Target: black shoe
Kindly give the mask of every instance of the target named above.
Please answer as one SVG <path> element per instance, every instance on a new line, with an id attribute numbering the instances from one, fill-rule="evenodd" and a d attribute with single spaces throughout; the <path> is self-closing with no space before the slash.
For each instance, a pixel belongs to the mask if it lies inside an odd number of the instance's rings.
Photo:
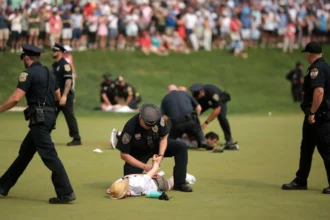
<path id="1" fill-rule="evenodd" d="M 71 142 L 67 143 L 67 146 L 75 146 L 82 145 L 82 143 L 80 139 L 73 139 Z"/>
<path id="2" fill-rule="evenodd" d="M 177 184 L 179 185 L 174 185 L 173 190 L 175 190 L 185 192 L 191 192 L 193 191 L 191 187 L 186 184 Z"/>
<path id="3" fill-rule="evenodd" d="M 222 149 L 215 149 L 211 152 L 216 153 L 223 153 L 225 151 Z"/>
<path id="4" fill-rule="evenodd" d="M 322 193 L 325 194 L 330 194 L 330 186 L 326 188 L 324 188 Z"/>
<path id="5" fill-rule="evenodd" d="M 227 150 L 239 150 L 238 142 L 228 142 L 230 143 L 226 143 L 224 149 Z"/>
<path id="6" fill-rule="evenodd" d="M 3 189 L 5 188 L 0 187 L 0 195 L 4 196 L 4 197 L 8 195 L 8 190 Z"/>
<path id="7" fill-rule="evenodd" d="M 49 203 L 52 204 L 66 204 L 71 202 L 75 200 L 76 198 L 74 193 L 72 193 L 70 194 L 65 196 L 61 196 L 52 198 L 49 199 Z"/>
<path id="8" fill-rule="evenodd" d="M 302 185 L 297 183 L 293 181 L 291 183 L 285 184 L 282 185 L 282 189 L 285 190 L 305 190 L 309 189 L 307 187 L 307 185 Z"/>

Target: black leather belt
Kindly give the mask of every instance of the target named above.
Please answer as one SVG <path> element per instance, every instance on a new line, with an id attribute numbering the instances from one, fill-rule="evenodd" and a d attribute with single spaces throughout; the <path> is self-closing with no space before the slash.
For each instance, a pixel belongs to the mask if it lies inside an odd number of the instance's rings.
<path id="1" fill-rule="evenodd" d="M 180 123 L 187 122 L 193 119 L 193 116 L 190 114 L 188 114 L 183 117 L 178 119 L 172 120 L 171 121 L 172 124 L 176 124 Z"/>

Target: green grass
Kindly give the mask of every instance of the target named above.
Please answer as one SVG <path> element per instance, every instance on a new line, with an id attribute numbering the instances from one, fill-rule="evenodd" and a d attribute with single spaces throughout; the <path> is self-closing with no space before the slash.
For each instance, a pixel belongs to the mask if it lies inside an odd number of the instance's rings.
<path id="1" fill-rule="evenodd" d="M 48 198 L 54 196 L 54 190 L 50 180 L 50 173 L 42 163 L 37 154 L 7 198 L 0 198 L 1 219 L 25 219 L 113 219 L 117 218 L 124 219 L 247 219 L 259 220 L 270 219 L 283 220 L 292 219 L 321 220 L 328 219 L 330 214 L 329 205 L 329 196 L 320 194 L 322 190 L 327 184 L 324 166 L 319 154 L 315 153 L 311 174 L 309 180 L 309 191 L 281 191 L 280 186 L 284 183 L 292 180 L 298 165 L 302 118 L 302 114 L 291 114 L 284 116 L 274 115 L 270 117 L 242 115 L 229 117 L 232 127 L 234 138 L 239 141 L 240 151 L 217 154 L 204 151 L 189 150 L 188 172 L 196 177 L 197 183 L 193 185 L 194 193 L 183 193 L 172 191 L 167 194 L 173 198 L 169 201 L 160 201 L 143 197 L 139 198 L 131 198 L 117 201 L 106 198 L 105 191 L 111 182 L 122 176 L 122 161 L 117 150 L 109 149 L 107 145 L 112 128 L 121 129 L 129 116 L 125 115 L 102 117 L 96 115 L 89 117 L 79 115 L 78 120 L 84 144 L 80 147 L 72 148 L 65 147 L 65 143 L 69 141 L 67 129 L 63 116 L 60 116 L 56 130 L 52 134 L 58 153 L 66 168 L 76 193 L 77 199 L 73 205 L 53 206 L 47 203 Z M 4 172 L 16 157 L 21 142 L 28 129 L 21 114 L 13 113 L 0 114 L 0 175 Z M 163 162 L 162 167 L 167 176 L 171 175 L 173 164 L 173 158 L 168 158 Z M 214 130 L 223 136 L 217 122 L 213 122 L 206 131 Z M 101 154 L 93 153 L 94 148 L 101 148 L 105 152 Z"/>
<path id="2" fill-rule="evenodd" d="M 142 95 L 143 101 L 158 104 L 166 92 L 167 86 L 172 83 L 188 86 L 197 82 L 214 84 L 230 92 L 233 100 L 229 104 L 230 112 L 235 114 L 248 113 L 266 113 L 270 111 L 277 113 L 284 112 L 295 112 L 298 108 L 292 101 L 290 93 L 290 85 L 285 78 L 285 74 L 294 67 L 296 61 L 300 60 L 307 66 L 304 55 L 297 51 L 291 55 L 284 55 L 278 50 L 249 50 L 249 59 L 245 60 L 232 56 L 225 51 L 202 52 L 194 53 L 189 55 L 173 54 L 167 57 L 150 56 L 146 57 L 141 52 L 131 53 L 127 52 L 123 53 L 99 52 L 85 52 L 73 54 L 78 75 L 77 84 L 77 98 L 76 107 L 77 111 L 88 111 L 99 104 L 99 86 L 102 74 L 108 70 L 116 76 L 123 75 L 127 81 L 132 83 Z M 0 60 L 1 71 L 0 78 L 0 101 L 4 101 L 7 96 L 11 94 L 16 85 L 18 76 L 23 69 L 23 65 L 20 61 L 18 55 L 0 53 Z M 48 51 L 42 58 L 43 64 L 50 67 L 53 61 Z M 330 51 L 327 47 L 324 54 L 326 58 Z"/>

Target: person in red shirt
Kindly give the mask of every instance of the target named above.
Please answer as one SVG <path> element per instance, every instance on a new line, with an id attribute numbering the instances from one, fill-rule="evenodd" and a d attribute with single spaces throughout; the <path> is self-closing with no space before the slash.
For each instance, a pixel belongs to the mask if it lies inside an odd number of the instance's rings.
<path id="1" fill-rule="evenodd" d="M 140 45 L 141 49 L 141 50 L 145 55 L 149 55 L 151 50 L 151 38 L 148 32 L 149 31 L 143 31 L 141 36 L 139 40 Z"/>

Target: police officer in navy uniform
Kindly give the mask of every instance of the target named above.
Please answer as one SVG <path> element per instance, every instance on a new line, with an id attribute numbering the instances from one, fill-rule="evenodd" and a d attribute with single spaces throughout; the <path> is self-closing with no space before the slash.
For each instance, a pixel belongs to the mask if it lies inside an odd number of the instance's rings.
<path id="1" fill-rule="evenodd" d="M 238 150 L 239 148 L 236 142 L 233 141 L 230 127 L 229 122 L 226 116 L 227 112 L 227 106 L 226 102 L 230 100 L 229 94 L 223 92 L 217 87 L 213 85 L 207 84 L 203 85 L 198 83 L 193 85 L 188 89 L 192 92 L 193 97 L 198 101 L 202 108 L 202 113 L 212 107 L 213 111 L 206 121 L 201 125 L 203 129 L 217 117 L 221 127 L 224 133 L 225 141 L 226 139 L 225 149 L 230 150 Z"/>
<path id="2" fill-rule="evenodd" d="M 309 42 L 303 51 L 305 54 L 310 66 L 305 77 L 303 91 L 304 89 L 303 100 L 301 104 L 301 109 L 304 111 L 305 115 L 303 126 L 303 136 L 300 151 L 300 159 L 299 168 L 296 174 L 296 178 L 290 183 L 282 185 L 282 190 L 307 190 L 307 181 L 310 171 L 312 162 L 312 158 L 315 147 L 316 146 L 320 154 L 323 159 L 326 170 L 329 186 L 323 190 L 323 194 L 330 194 L 330 69 L 329 65 L 322 56 L 322 47 L 316 42 Z"/>
<path id="3" fill-rule="evenodd" d="M 188 155 L 188 146 L 183 142 L 167 138 L 169 130 L 162 117 L 161 116 L 161 112 L 159 108 L 152 104 L 145 104 L 140 108 L 140 112 L 134 116 L 126 123 L 122 132 L 118 140 L 117 149 L 121 150 L 121 158 L 125 161 L 124 170 L 124 175 L 141 173 L 144 171 L 148 172 L 152 168 L 152 164 L 147 164 L 148 160 L 155 155 L 157 155 L 157 161 L 160 165 L 164 157 L 173 157 L 174 155 L 175 164 L 173 176 L 174 176 L 174 190 L 177 190 L 185 192 L 192 192 L 192 189 L 186 184 L 185 180 L 187 171 Z"/>
<path id="4" fill-rule="evenodd" d="M 109 73 L 105 73 L 103 76 L 104 81 L 100 84 L 101 90 L 101 98 L 100 96 L 101 102 L 101 106 L 102 110 L 106 110 L 107 107 L 118 104 L 116 100 L 116 94 L 117 96 L 116 89 L 116 85 L 115 81 L 111 80 L 111 74 Z"/>
<path id="5" fill-rule="evenodd" d="M 56 43 L 52 49 L 52 57 L 57 61 L 52 64 L 52 70 L 56 77 L 61 91 L 61 99 L 59 103 L 59 107 L 57 113 L 57 117 L 60 111 L 62 111 L 65 117 L 69 130 L 69 135 L 74 139 L 70 142 L 66 144 L 69 146 L 74 146 L 81 145 L 81 138 L 79 132 L 78 124 L 74 114 L 74 99 L 75 95 L 72 89 L 72 69 L 70 65 L 63 57 L 63 53 L 65 52 L 65 48 L 61 44 Z"/>
<path id="6" fill-rule="evenodd" d="M 141 97 L 140 95 L 131 84 L 127 83 L 122 76 L 118 76 L 116 80 L 116 89 L 117 97 L 120 99 L 124 99 L 126 105 L 132 109 L 138 109 L 138 105 L 141 101 Z"/>
<path id="7" fill-rule="evenodd" d="M 207 148 L 205 149 L 210 150 L 214 149 L 207 144 L 198 117 L 200 115 L 202 108 L 194 98 L 188 93 L 183 91 L 179 91 L 175 85 L 169 85 L 168 89 L 168 93 L 162 100 L 161 105 L 161 109 L 163 116 L 166 120 L 164 120 L 170 122 L 171 126 L 169 137 L 174 139 L 181 138 L 183 134 L 187 134 L 193 136 L 196 140 L 199 147 Z"/>
<path id="8" fill-rule="evenodd" d="M 302 87 L 304 80 L 304 75 L 302 70 L 303 66 L 302 63 L 298 62 L 296 64 L 296 68 L 292 70 L 286 75 L 286 79 L 290 81 L 291 83 L 291 91 L 293 98 L 294 102 L 301 102 L 302 100 Z"/>
<path id="9" fill-rule="evenodd" d="M 0 106 L 0 113 L 13 108 L 25 95 L 27 101 L 28 107 L 24 112 L 26 120 L 30 120 L 29 126 L 30 130 L 21 145 L 18 157 L 0 179 L 0 195 L 7 196 L 9 190 L 13 187 L 28 165 L 37 151 L 43 162 L 52 172 L 52 180 L 57 196 L 48 200 L 52 204 L 57 204 L 68 203 L 76 199 L 65 169 L 61 161 L 58 156 L 50 135 L 51 131 L 54 127 L 56 119 L 55 106 L 55 99 L 60 100 L 60 91 L 57 85 L 56 78 L 50 73 L 48 69 L 39 62 L 40 54 L 44 51 L 37 47 L 29 44 L 23 44 L 21 58 L 24 62 L 24 64 L 27 69 L 20 74 L 16 90 L 4 104 Z"/>

